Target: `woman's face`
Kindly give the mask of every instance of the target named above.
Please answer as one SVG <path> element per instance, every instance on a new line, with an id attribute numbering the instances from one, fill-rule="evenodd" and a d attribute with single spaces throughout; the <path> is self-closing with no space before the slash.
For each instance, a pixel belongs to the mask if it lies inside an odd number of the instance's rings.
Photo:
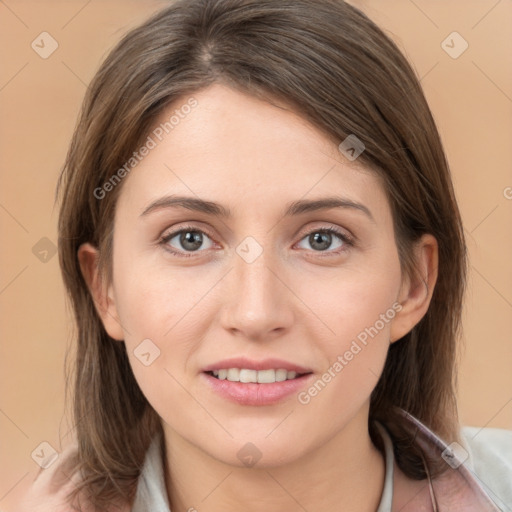
<path id="1" fill-rule="evenodd" d="M 114 227 L 113 275 L 104 323 L 109 335 L 124 342 L 138 385 L 162 419 L 166 435 L 179 439 L 226 463 L 242 465 L 246 454 L 261 458 L 260 465 L 275 465 L 298 459 L 353 425 L 366 430 L 369 396 L 381 374 L 390 342 L 406 333 L 419 318 L 405 317 L 399 302 L 405 299 L 389 204 L 379 177 L 356 161 L 345 158 L 336 145 L 296 114 L 217 84 L 192 95 L 197 104 L 186 96 L 163 114 L 138 162 L 124 180 L 117 205 Z M 339 206 L 317 208 L 326 199 L 339 201 Z M 158 124 L 168 122 L 174 112 L 175 116 L 165 129 Z M 322 231 L 333 228 L 340 234 Z"/>

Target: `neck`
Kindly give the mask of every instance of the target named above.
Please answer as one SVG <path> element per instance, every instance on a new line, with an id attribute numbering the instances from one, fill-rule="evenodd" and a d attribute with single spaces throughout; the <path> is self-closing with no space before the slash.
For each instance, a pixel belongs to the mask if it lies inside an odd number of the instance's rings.
<path id="1" fill-rule="evenodd" d="M 264 510 L 268 512 L 279 512 L 283 510 L 308 510 L 339 511 L 342 503 L 344 512 L 375 512 L 380 502 L 385 476 L 384 458 L 371 441 L 367 430 L 367 409 L 362 411 L 340 432 L 313 450 L 285 465 L 246 468 L 230 465 L 216 459 L 190 443 L 174 431 L 164 428 L 167 460 L 169 470 L 166 476 L 166 483 L 171 511 L 232 512 L 242 510 L 253 512 Z"/>

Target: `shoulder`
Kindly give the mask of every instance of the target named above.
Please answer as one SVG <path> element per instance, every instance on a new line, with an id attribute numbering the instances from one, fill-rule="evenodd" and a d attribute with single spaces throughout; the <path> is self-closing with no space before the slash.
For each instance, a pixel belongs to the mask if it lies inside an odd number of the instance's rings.
<path id="1" fill-rule="evenodd" d="M 41 468 L 25 482 L 21 498 L 12 510 L 14 512 L 69 512 L 76 509 L 70 505 L 70 495 L 80 480 L 79 474 L 75 469 L 75 465 L 78 449 L 76 441 L 64 447 L 55 460 L 45 468 Z M 79 501 L 81 508 L 81 512 L 95 512 L 94 507 L 84 498 L 80 497 Z M 129 512 L 128 507 L 126 510 L 116 509 L 116 512 Z"/>
<path id="2" fill-rule="evenodd" d="M 38 468 L 38 470 L 30 473 L 28 478 L 23 482 L 22 497 L 16 504 L 15 512 L 66 512 L 69 510 L 68 495 L 73 490 L 76 477 L 71 474 L 73 462 L 77 452 L 77 447 L 76 443 L 71 443 L 62 449 L 54 460 L 47 460 L 45 467 Z"/>
<path id="3" fill-rule="evenodd" d="M 467 452 L 468 463 L 466 465 L 474 474 L 488 493 L 499 503 L 508 504 L 512 503 L 512 430 L 493 428 L 484 428 L 465 426 L 460 429 L 460 436 L 463 443 L 463 447 Z"/>

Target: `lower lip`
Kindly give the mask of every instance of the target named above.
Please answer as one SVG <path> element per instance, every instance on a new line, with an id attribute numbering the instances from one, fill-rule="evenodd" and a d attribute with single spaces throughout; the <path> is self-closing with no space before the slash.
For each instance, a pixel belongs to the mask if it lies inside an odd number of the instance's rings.
<path id="1" fill-rule="evenodd" d="M 205 378 L 207 383 L 216 393 L 225 398 L 242 405 L 268 405 L 277 403 L 295 393 L 298 393 L 307 383 L 312 378 L 313 374 L 306 374 L 294 379 L 272 383 L 244 383 L 227 381 L 227 379 L 221 380 L 207 373 L 200 374 Z"/>

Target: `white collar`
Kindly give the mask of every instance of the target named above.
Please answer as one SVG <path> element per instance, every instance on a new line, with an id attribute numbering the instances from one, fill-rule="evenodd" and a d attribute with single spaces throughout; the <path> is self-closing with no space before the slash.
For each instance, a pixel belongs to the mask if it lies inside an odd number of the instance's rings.
<path id="1" fill-rule="evenodd" d="M 170 512 L 170 507 L 167 494 L 164 476 L 161 446 L 161 439 L 158 434 L 153 440 L 146 454 L 144 465 L 140 477 L 139 477 L 135 501 L 132 508 L 132 512 L 145 512 L 149 510 L 153 512 Z M 379 506 L 376 512 L 391 512 L 392 501 L 393 497 L 393 480 L 394 458 L 392 442 L 390 437 L 385 428 L 376 422 L 377 427 L 382 437 L 385 451 L 385 478 L 384 487 Z"/>

